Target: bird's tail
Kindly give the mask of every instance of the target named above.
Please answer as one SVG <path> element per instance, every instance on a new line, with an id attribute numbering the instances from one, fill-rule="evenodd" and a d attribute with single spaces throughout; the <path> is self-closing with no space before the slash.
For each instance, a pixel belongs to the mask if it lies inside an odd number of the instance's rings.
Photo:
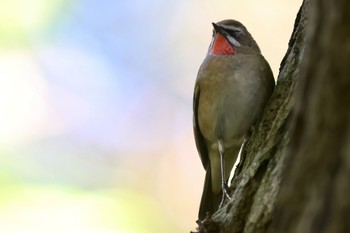
<path id="1" fill-rule="evenodd" d="M 208 213 L 211 215 L 217 210 L 220 204 L 222 197 L 222 191 L 221 191 L 217 194 L 213 193 L 212 188 L 211 168 L 209 163 L 207 167 L 203 191 L 199 210 L 199 220 L 204 220 Z"/>

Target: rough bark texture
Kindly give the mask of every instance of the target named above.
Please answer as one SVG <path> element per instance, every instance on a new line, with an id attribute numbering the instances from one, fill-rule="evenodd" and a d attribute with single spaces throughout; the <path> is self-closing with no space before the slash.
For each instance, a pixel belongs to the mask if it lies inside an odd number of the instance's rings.
<path id="1" fill-rule="evenodd" d="M 282 62 L 275 91 L 260 123 L 246 143 L 242 152 L 242 158 L 236 170 L 231 188 L 232 199 L 222 208 L 211 217 L 199 223 L 199 232 L 244 233 L 286 233 L 290 232 L 311 233 L 341 233 L 350 232 L 350 2 L 346 0 L 304 0 L 297 17 L 287 53 Z"/>
<path id="2" fill-rule="evenodd" d="M 297 91 L 296 98 L 295 122 L 292 133 L 291 154 L 285 174 L 285 181 L 282 186 L 273 228 L 270 232 L 284 232 L 333 233 L 350 232 L 350 83 L 350 2 L 346 0 L 322 0 L 313 1 L 310 26 L 309 52 L 305 58 L 305 64 Z"/>

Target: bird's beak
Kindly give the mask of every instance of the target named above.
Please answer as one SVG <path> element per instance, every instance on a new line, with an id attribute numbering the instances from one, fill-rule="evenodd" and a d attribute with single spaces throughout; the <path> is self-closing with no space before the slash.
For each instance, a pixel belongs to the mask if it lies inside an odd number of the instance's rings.
<path id="1" fill-rule="evenodd" d="M 226 34 L 223 28 L 218 25 L 214 23 L 211 24 L 213 25 L 215 32 L 222 34 L 223 35 L 225 35 Z"/>

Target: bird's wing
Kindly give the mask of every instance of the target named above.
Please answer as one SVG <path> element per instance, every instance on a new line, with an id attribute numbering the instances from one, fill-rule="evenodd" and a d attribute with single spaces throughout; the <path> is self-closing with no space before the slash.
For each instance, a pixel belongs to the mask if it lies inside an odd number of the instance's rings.
<path id="1" fill-rule="evenodd" d="M 198 119 L 198 106 L 200 95 L 200 89 L 198 85 L 196 84 L 194 92 L 193 103 L 193 123 L 194 133 L 196 145 L 198 151 L 203 165 L 206 170 L 207 168 L 207 167 L 209 163 L 209 158 L 207 149 L 204 138 L 199 128 Z"/>

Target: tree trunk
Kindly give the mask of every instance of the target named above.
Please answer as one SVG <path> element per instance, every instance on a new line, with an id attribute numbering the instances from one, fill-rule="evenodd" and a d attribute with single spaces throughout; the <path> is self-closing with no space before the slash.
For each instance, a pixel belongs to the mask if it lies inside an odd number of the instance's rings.
<path id="1" fill-rule="evenodd" d="M 350 232 L 350 73 L 350 3 L 346 0 L 313 0 L 304 0 L 296 19 L 288 50 L 281 64 L 279 77 L 274 93 L 260 123 L 243 147 L 240 164 L 237 166 L 230 190 L 232 199 L 211 217 L 199 223 L 199 232 L 245 233 L 276 232 Z"/>
<path id="2" fill-rule="evenodd" d="M 290 156 L 284 182 L 281 189 L 273 232 L 286 232 L 331 233 L 350 232 L 350 2 L 345 0 L 322 0 L 313 2 L 310 23 L 310 27 L 309 51 L 303 63 L 305 64 L 297 91 L 292 138 L 290 149 Z"/>

